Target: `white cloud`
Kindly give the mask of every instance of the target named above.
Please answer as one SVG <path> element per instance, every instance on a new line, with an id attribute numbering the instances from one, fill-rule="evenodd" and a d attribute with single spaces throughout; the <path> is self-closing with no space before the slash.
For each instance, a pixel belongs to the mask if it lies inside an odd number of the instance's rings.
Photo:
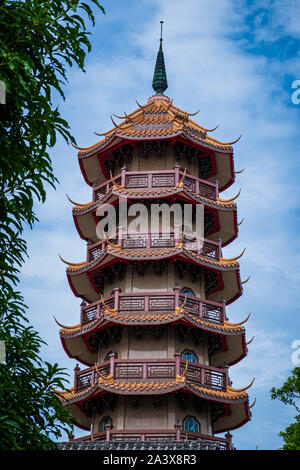
<path id="1" fill-rule="evenodd" d="M 253 341 L 249 346 L 248 356 L 242 361 L 230 369 L 230 376 L 233 381 L 233 388 L 241 388 L 248 385 L 255 376 L 255 381 L 253 385 L 249 390 L 252 396 L 261 391 L 267 391 L 273 386 L 281 386 L 286 378 L 289 372 L 293 367 L 291 356 L 293 351 L 286 333 L 279 331 L 268 331 L 260 330 L 255 332 Z M 257 321 L 257 328 L 260 323 Z"/>

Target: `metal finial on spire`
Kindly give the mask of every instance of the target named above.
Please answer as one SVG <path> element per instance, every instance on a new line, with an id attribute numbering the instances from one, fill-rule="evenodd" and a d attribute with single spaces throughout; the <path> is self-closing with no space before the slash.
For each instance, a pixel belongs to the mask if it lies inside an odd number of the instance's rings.
<path id="1" fill-rule="evenodd" d="M 163 21 L 161 21 L 161 26 L 160 45 L 159 50 L 157 56 L 156 62 L 153 79 L 152 86 L 156 94 L 163 94 L 164 91 L 168 88 L 167 77 L 165 68 L 164 57 L 162 47 L 162 40 L 163 42 L 162 33 Z"/>

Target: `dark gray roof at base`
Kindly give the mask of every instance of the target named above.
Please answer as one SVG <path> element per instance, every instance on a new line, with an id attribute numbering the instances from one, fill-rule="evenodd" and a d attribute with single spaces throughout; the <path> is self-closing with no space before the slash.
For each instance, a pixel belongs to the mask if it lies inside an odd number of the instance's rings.
<path id="1" fill-rule="evenodd" d="M 219 443 L 214 441 L 206 441 L 201 441 L 109 441 L 111 442 L 103 441 L 91 441 L 63 442 L 57 443 L 59 450 L 132 450 L 220 450 Z"/>

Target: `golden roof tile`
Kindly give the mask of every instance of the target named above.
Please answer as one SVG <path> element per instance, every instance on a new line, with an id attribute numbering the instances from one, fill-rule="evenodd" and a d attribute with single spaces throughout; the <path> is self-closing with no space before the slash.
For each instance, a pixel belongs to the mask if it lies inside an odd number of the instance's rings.
<path id="1" fill-rule="evenodd" d="M 201 319 L 197 316 L 190 313 L 183 309 L 184 310 L 175 310 L 174 312 L 164 313 L 156 313 L 150 314 L 151 313 L 136 314 L 123 314 L 120 312 L 115 312 L 111 310 L 107 310 L 99 317 L 84 325 L 67 326 L 60 329 L 59 334 L 65 336 L 76 334 L 76 333 L 81 334 L 90 329 L 99 322 L 104 321 L 106 317 L 110 318 L 114 318 L 122 322 L 141 321 L 160 321 L 174 318 L 175 320 L 179 316 L 190 318 L 194 322 L 204 327 L 223 332 L 230 332 L 234 333 L 241 332 L 242 335 L 246 330 L 241 325 L 246 322 L 250 315 L 243 321 L 239 323 L 230 323 L 226 321 L 222 324 Z"/>
<path id="2" fill-rule="evenodd" d="M 92 385 L 80 392 L 75 392 L 73 387 L 69 392 L 64 392 L 56 391 L 57 394 L 63 402 L 67 403 L 71 401 L 76 401 L 89 393 L 94 388 L 96 392 L 98 385 L 101 388 L 119 390 L 130 392 L 132 391 L 137 392 L 149 391 L 154 392 L 164 389 L 176 389 L 179 385 L 180 388 L 191 389 L 212 398 L 224 400 L 228 401 L 245 399 L 248 400 L 248 396 L 245 390 L 251 386 L 253 382 L 247 387 L 240 389 L 234 389 L 231 387 L 227 386 L 226 390 L 217 390 L 201 385 L 196 384 L 182 375 L 178 375 L 175 379 L 171 380 L 155 381 L 141 380 L 140 382 L 132 381 L 116 381 L 112 380 L 108 381 L 101 377 Z"/>
<path id="3" fill-rule="evenodd" d="M 159 100 L 154 97 L 144 106 L 139 105 L 138 109 L 128 115 L 116 116 L 124 121 L 117 124 L 112 120 L 114 127 L 105 133 L 100 135 L 105 135 L 103 139 L 88 147 L 82 148 L 77 147 L 79 150 L 78 157 L 83 157 L 91 152 L 107 143 L 109 139 L 115 136 L 124 135 L 130 137 L 171 135 L 178 132 L 183 132 L 192 138 L 208 146 L 225 150 L 232 151 L 231 145 L 240 140 L 225 143 L 213 138 L 206 133 L 216 129 L 207 129 L 200 125 L 189 117 L 198 113 L 187 113 L 174 105 L 168 100 Z M 164 125 L 169 122 L 173 127 L 169 128 Z"/>
<path id="4" fill-rule="evenodd" d="M 114 188 L 110 188 L 106 196 L 110 194 L 116 194 L 121 193 L 127 195 L 143 196 L 169 193 L 173 191 L 183 191 L 190 194 L 195 198 L 201 202 L 218 207 L 223 208 L 231 208 L 236 209 L 236 203 L 232 199 L 228 200 L 223 200 L 218 197 L 215 200 L 207 198 L 198 194 L 194 192 L 188 187 L 183 184 L 180 186 L 162 189 L 158 188 L 152 189 L 130 190 L 115 186 Z M 72 210 L 76 213 L 84 212 L 88 209 L 92 209 L 103 203 L 100 199 L 99 201 L 92 201 L 88 203 L 75 205 Z"/>
<path id="5" fill-rule="evenodd" d="M 110 244 L 107 247 L 107 249 L 103 250 L 102 255 L 108 252 L 112 254 L 116 253 L 118 255 L 130 256 L 134 257 L 136 256 L 140 257 L 141 256 L 145 257 L 154 256 L 166 255 L 177 252 L 182 252 L 183 254 L 187 254 L 200 261 L 206 264 L 218 267 L 225 267 L 229 268 L 234 267 L 239 267 L 239 263 L 235 260 L 220 258 L 220 260 L 215 260 L 199 255 L 195 254 L 193 251 L 188 249 L 183 246 L 176 246 L 173 248 L 166 248 L 159 250 L 148 250 L 136 251 L 133 249 L 130 250 L 117 247 Z M 80 263 L 70 263 L 67 267 L 67 273 L 74 273 L 82 270 L 87 268 L 91 265 L 95 263 L 100 257 L 92 260 L 88 262 L 85 261 Z"/>

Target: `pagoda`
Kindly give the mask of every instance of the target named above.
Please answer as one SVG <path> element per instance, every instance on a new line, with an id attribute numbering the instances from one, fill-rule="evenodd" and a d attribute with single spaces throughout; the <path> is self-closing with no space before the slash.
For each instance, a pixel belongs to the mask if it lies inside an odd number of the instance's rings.
<path id="1" fill-rule="evenodd" d="M 152 84 L 155 94 L 131 113 L 116 117 L 111 130 L 99 135 L 102 139 L 88 148 L 77 148 L 80 168 L 85 181 L 92 189 L 92 201 L 87 203 L 72 203 L 74 222 L 79 235 L 87 244 L 87 258 L 79 263 L 67 263 L 66 272 L 69 284 L 75 296 L 81 299 L 80 321 L 74 326 L 59 325 L 61 342 L 67 355 L 78 362 L 74 371 L 74 384 L 70 391 L 59 393 L 64 405 L 71 410 L 76 425 L 88 432 L 85 437 L 71 439 L 59 447 L 67 449 L 88 448 L 92 445 L 99 449 L 138 449 L 155 448 L 232 449 L 231 431 L 247 423 L 251 417 L 247 388 L 235 389 L 229 377 L 229 367 L 241 361 L 248 352 L 244 324 L 248 318 L 238 323 L 229 322 L 226 307 L 240 297 L 243 289 L 238 260 L 241 255 L 231 259 L 223 257 L 223 248 L 237 238 L 238 228 L 236 198 L 223 199 L 218 195 L 234 183 L 235 177 L 232 142 L 226 143 L 217 140 L 210 135 L 216 129 L 206 129 L 192 119 L 195 115 L 179 109 L 164 93 L 168 86 L 161 37 Z M 109 204 L 119 217 L 120 205 L 126 199 L 129 208 L 138 203 L 149 209 L 155 204 L 169 206 L 175 203 L 182 207 L 187 204 L 192 206 L 194 218 L 197 205 L 203 208 L 203 242 L 191 244 L 190 227 L 172 222 L 169 234 L 158 229 L 154 232 L 143 227 L 135 233 L 128 233 L 118 219 L 115 236 L 99 237 L 98 227 L 105 215 L 100 209 Z"/>

